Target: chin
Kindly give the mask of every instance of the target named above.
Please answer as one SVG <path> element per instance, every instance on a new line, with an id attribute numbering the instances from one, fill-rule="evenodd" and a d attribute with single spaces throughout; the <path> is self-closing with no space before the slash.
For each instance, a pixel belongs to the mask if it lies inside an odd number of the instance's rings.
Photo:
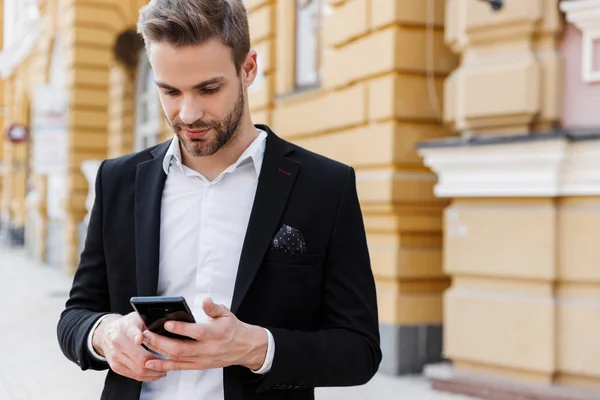
<path id="1" fill-rule="evenodd" d="M 215 145 L 208 140 L 194 140 L 192 141 L 187 141 L 183 144 L 185 149 L 191 156 L 196 157 L 209 156 L 214 154 L 218 149 L 215 150 Z"/>

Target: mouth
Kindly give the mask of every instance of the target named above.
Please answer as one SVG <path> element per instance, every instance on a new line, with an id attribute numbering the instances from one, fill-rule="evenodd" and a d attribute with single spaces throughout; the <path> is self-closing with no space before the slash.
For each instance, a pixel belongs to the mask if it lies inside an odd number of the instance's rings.
<path id="1" fill-rule="evenodd" d="M 190 139 L 201 139 L 207 135 L 208 133 L 212 128 L 208 127 L 210 128 L 200 129 L 190 129 L 182 128 L 182 131 L 185 135 L 187 137 Z"/>

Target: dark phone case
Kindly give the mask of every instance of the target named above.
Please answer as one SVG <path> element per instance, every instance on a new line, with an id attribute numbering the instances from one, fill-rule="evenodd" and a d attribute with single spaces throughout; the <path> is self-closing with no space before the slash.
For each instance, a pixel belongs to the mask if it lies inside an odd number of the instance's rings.
<path id="1" fill-rule="evenodd" d="M 131 297 L 130 303 L 140 316 L 149 330 L 160 335 L 175 339 L 186 340 L 195 340 L 191 338 L 172 333 L 164 329 L 164 322 L 171 320 L 195 323 L 195 320 L 191 311 L 184 298 L 180 296 L 176 297 L 152 296 L 146 297 Z"/>

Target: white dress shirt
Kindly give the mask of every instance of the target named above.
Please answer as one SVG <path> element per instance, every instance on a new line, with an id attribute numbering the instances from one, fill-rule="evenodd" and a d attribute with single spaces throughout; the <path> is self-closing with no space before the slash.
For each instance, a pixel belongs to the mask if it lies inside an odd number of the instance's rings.
<path id="1" fill-rule="evenodd" d="M 260 174 L 266 143 L 266 132 L 259 130 L 259 135 L 235 162 L 212 181 L 182 164 L 179 140 L 174 137 L 163 161 L 163 166 L 167 177 L 162 195 L 158 292 L 158 296 L 184 296 L 197 322 L 204 323 L 209 320 L 202 308 L 202 301 L 209 296 L 216 303 L 230 307 L 243 244 Z M 224 400 L 223 377 L 223 368 L 200 371 L 170 371 L 166 378 L 153 382 L 143 382 L 139 400 L 185 400 L 189 399 Z M 257 374 L 264 374 L 270 370 L 274 354 L 274 341 L 270 332 L 265 329 L 268 337 L 268 350 L 265 362 Z M 88 340 L 88 345 L 92 354 L 103 360 L 93 349 L 90 333 Z"/>

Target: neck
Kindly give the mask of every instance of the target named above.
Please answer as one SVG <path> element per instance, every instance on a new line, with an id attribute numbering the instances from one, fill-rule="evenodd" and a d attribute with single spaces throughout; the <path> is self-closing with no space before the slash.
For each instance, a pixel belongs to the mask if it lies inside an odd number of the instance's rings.
<path id="1" fill-rule="evenodd" d="M 199 157 L 192 157 L 181 147 L 182 161 L 184 165 L 198 172 L 211 181 L 213 180 L 227 168 L 238 160 L 241 155 L 255 139 L 258 135 L 258 131 L 248 117 L 239 128 L 237 136 L 232 142 L 225 145 L 214 154 L 209 156 Z"/>

